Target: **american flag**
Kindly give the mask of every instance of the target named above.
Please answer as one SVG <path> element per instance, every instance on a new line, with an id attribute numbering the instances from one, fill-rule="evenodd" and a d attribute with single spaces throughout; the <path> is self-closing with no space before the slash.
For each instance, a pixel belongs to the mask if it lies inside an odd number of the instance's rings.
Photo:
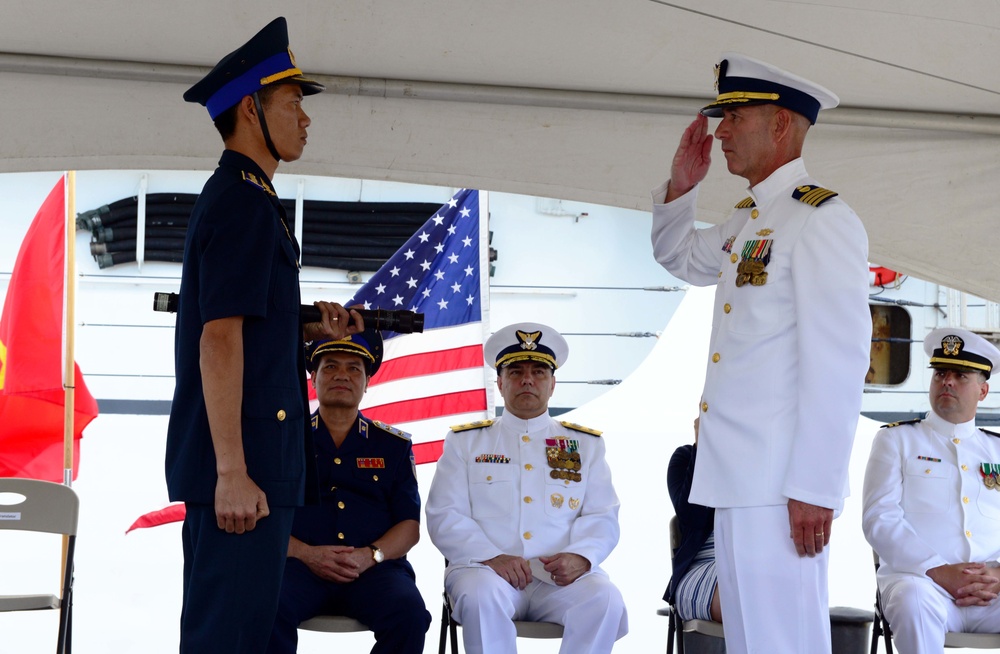
<path id="1" fill-rule="evenodd" d="M 361 304 L 367 309 L 405 309 L 425 314 L 424 333 L 405 335 L 386 333 L 383 365 L 373 378 L 361 407 L 366 416 L 389 423 L 413 434 L 415 444 L 426 442 L 429 446 L 414 449 L 430 458 L 451 425 L 486 418 L 491 404 L 487 391 L 487 374 L 482 355 L 488 308 L 487 277 L 483 277 L 485 246 L 480 240 L 484 233 L 479 190 L 464 189 L 453 196 L 378 270 L 346 306 Z"/>

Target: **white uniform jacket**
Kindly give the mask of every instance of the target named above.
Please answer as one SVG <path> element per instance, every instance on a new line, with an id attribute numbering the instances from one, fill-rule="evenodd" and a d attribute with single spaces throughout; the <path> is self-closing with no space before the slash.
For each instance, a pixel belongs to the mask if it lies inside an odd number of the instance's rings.
<path id="1" fill-rule="evenodd" d="M 620 532 L 618 520 L 619 501 L 612 484 L 610 469 L 605 459 L 605 445 L 601 437 L 565 427 L 546 414 L 526 421 L 507 413 L 483 428 L 448 432 L 426 503 L 427 526 L 431 540 L 449 561 L 452 568 L 481 562 L 502 554 L 520 556 L 532 562 L 533 573 L 540 574 L 537 558 L 567 551 L 587 558 L 595 571 L 618 543 Z M 546 454 L 576 451 L 581 467 L 572 471 L 551 467 Z M 579 476 L 573 479 L 554 478 L 553 474 L 573 477 L 574 472 Z"/>
<path id="2" fill-rule="evenodd" d="M 800 158 L 786 164 L 753 188 L 726 223 L 705 229 L 694 228 L 697 188 L 665 205 L 666 184 L 654 190 L 652 241 L 655 257 L 672 275 L 699 286 L 718 284 L 700 417 L 699 453 L 690 496 L 691 502 L 714 507 L 740 507 L 784 504 L 790 498 L 840 511 L 848 491 L 848 468 L 870 357 L 872 325 L 868 303 L 867 235 L 859 218 L 839 197 L 833 197 L 808 176 Z M 766 259 L 764 280 L 740 278 L 743 259 Z"/>
<path id="3" fill-rule="evenodd" d="M 965 562 L 996 562 L 1000 556 L 1000 490 L 986 487 L 982 463 L 1000 465 L 1000 437 L 976 429 L 973 421 L 956 425 L 941 418 L 931 411 L 924 420 L 881 429 L 875 437 L 865 476 L 863 496 L 863 528 L 866 538 L 880 557 L 879 578 L 902 573 L 923 576 L 927 570 L 941 565 Z"/>

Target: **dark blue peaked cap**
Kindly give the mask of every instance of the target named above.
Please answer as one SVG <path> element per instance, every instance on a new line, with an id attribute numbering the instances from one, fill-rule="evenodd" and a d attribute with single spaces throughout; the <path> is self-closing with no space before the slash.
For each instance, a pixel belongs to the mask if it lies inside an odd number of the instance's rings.
<path id="1" fill-rule="evenodd" d="M 294 57 L 289 47 L 286 18 L 280 17 L 272 21 L 245 44 L 224 57 L 205 77 L 185 92 L 184 100 L 206 106 L 213 121 L 225 111 L 235 105 L 245 96 L 251 95 L 266 86 L 274 84 L 298 83 L 304 95 L 313 95 L 326 89 L 323 85 L 304 76 L 301 70 L 296 66 Z"/>
<path id="2" fill-rule="evenodd" d="M 323 354 L 330 352 L 345 352 L 358 355 L 365 361 L 368 376 L 373 376 L 378 370 L 381 364 L 383 356 L 383 340 L 380 332 L 372 329 L 367 329 L 361 333 L 350 335 L 340 340 L 324 339 L 308 342 L 305 346 L 307 366 L 310 371 L 315 370 L 320 361 Z"/>

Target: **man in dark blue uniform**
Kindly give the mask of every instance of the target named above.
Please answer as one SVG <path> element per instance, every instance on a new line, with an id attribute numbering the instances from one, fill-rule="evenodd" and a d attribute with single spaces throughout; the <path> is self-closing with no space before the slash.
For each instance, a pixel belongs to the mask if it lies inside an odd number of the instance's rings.
<path id="1" fill-rule="evenodd" d="M 376 640 L 372 653 L 420 654 L 431 618 L 416 587 L 414 571 L 404 556 L 419 540 L 420 501 L 409 435 L 392 427 L 366 418 L 358 409 L 372 375 L 376 372 L 382 360 L 382 339 L 377 331 L 370 330 L 339 340 L 322 340 L 308 346 L 308 359 L 320 406 L 311 419 L 321 492 L 321 504 L 296 509 L 278 614 L 267 653 L 288 654 L 296 652 L 298 624 L 321 613 L 354 617 L 375 632 Z"/>
<path id="2" fill-rule="evenodd" d="M 169 423 L 165 467 L 170 500 L 186 502 L 187 511 L 182 533 L 185 559 L 180 652 L 263 652 L 273 623 L 294 509 L 304 501 L 311 462 L 304 375 L 303 338 L 341 338 L 364 328 L 359 316 L 331 303 L 317 303 L 323 321 L 299 325 L 298 245 L 270 183 L 280 160 L 293 161 L 301 157 L 310 120 L 301 107 L 303 96 L 321 92 L 323 86 L 301 75 L 289 50 L 285 19 L 278 18 L 222 61 L 183 97 L 206 106 L 226 146 L 218 167 L 206 184 L 192 212 L 186 239 L 175 341 L 176 386 Z"/>

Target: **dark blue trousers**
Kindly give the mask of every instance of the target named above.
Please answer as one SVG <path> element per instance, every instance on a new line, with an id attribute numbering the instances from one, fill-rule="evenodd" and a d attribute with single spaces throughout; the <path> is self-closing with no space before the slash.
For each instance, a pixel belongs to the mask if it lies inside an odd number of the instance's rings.
<path id="1" fill-rule="evenodd" d="M 297 645 L 297 626 L 302 622 L 317 615 L 342 615 L 356 619 L 373 631 L 377 641 L 371 652 L 375 654 L 419 654 L 423 652 L 424 638 L 431 621 L 431 617 L 415 584 L 415 577 L 411 566 L 406 561 L 392 560 L 375 565 L 350 584 L 339 584 L 323 580 L 315 575 L 299 559 L 288 559 L 281 591 L 279 607 L 267 654 L 295 654 Z"/>
<path id="2" fill-rule="evenodd" d="M 182 533 L 184 556 L 184 577 L 180 648 L 181 654 L 259 654 L 265 651 L 276 612 L 295 508 L 271 507 L 269 516 L 257 522 L 255 530 L 241 534 L 229 534 L 218 528 L 214 507 L 188 503 Z"/>

